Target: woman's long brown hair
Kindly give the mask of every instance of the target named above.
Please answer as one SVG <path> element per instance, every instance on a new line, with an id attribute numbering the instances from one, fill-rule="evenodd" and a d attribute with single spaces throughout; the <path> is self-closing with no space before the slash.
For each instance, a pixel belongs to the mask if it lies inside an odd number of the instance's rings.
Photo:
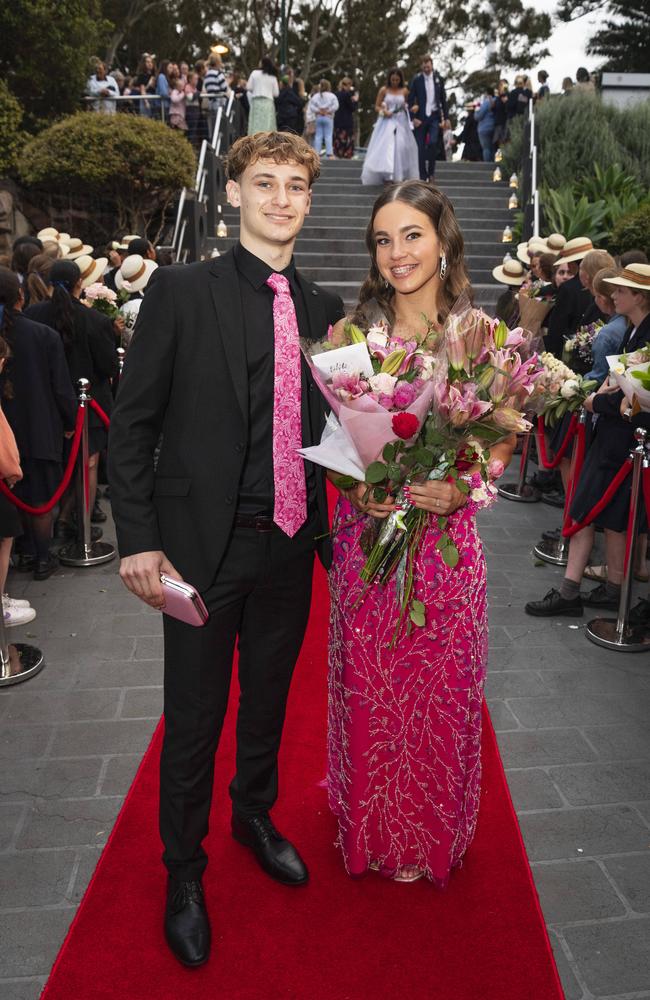
<path id="1" fill-rule="evenodd" d="M 462 291 L 472 291 L 464 257 L 464 240 L 456 218 L 452 203 L 446 195 L 437 188 L 418 180 L 411 180 L 395 184 L 387 188 L 375 201 L 366 232 L 366 244 L 371 260 L 369 273 L 359 292 L 359 300 L 354 312 L 353 320 L 363 326 L 365 303 L 375 300 L 390 323 L 394 322 L 394 289 L 386 284 L 377 266 L 374 224 L 377 213 L 387 204 L 398 201 L 412 206 L 429 218 L 439 238 L 441 250 L 445 255 L 447 264 L 445 277 L 441 281 L 440 319 L 444 321 Z"/>

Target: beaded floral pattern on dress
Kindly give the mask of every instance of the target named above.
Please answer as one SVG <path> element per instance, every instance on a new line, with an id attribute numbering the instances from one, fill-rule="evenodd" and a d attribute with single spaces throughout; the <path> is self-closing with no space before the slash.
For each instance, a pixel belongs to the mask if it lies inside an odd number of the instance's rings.
<path id="1" fill-rule="evenodd" d="M 274 521 L 289 537 L 293 537 L 305 521 L 307 504 L 304 460 L 296 452 L 302 445 L 301 400 L 301 359 L 297 318 L 288 280 L 283 274 L 273 273 L 266 282 L 274 291 L 273 312 L 275 353 L 274 374 L 273 453 L 275 502 L 274 506 Z"/>
<path id="2" fill-rule="evenodd" d="M 433 518 L 417 558 L 415 596 L 426 605 L 426 627 L 403 630 L 394 649 L 390 648 L 397 612 L 394 579 L 384 588 L 375 585 L 357 605 L 363 587 L 358 573 L 365 560 L 358 541 L 367 521 L 344 499 L 338 500 L 333 527 L 334 556 L 330 576 L 328 791 L 330 806 L 339 821 L 339 841 L 348 873 L 359 876 L 372 865 L 391 878 L 406 866 L 415 866 L 440 888 L 446 885 L 452 868 L 459 864 L 474 836 L 479 805 L 480 775 L 481 708 L 487 661 L 487 613 L 485 561 L 474 521 L 475 502 L 449 516 L 447 529 L 461 555 L 460 564 L 451 570 L 434 547 L 440 533 Z"/>

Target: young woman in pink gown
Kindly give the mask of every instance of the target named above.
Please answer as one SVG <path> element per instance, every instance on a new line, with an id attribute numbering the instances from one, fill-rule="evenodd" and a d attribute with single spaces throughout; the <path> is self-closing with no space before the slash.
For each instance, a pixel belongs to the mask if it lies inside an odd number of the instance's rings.
<path id="1" fill-rule="evenodd" d="M 371 589 L 359 603 L 362 586 L 359 574 L 365 560 L 359 539 L 370 517 L 384 519 L 393 508 L 392 503 L 363 502 L 365 485 L 343 493 L 337 503 L 332 532 L 334 555 L 330 576 L 328 790 L 330 806 L 339 820 L 339 842 L 348 874 L 359 877 L 370 869 L 402 882 L 425 876 L 441 889 L 471 843 L 476 827 L 480 789 L 481 705 L 487 664 L 487 618 L 485 561 L 475 519 L 476 505 L 451 483 L 429 481 L 411 486 L 411 502 L 435 515 L 449 515 L 448 529 L 461 556 L 458 566 L 449 569 L 434 546 L 440 533 L 432 517 L 417 558 L 415 596 L 426 605 L 426 627 L 402 631 L 394 648 L 391 644 L 397 613 L 394 581 Z M 406 341 L 426 335 L 428 318 L 439 329 L 458 296 L 470 285 L 463 257 L 463 240 L 450 202 L 441 192 L 421 181 L 410 181 L 388 188 L 375 203 L 366 238 L 372 264 L 353 320 L 362 325 L 372 299 L 391 322 L 393 335 Z M 507 463 L 512 455 L 513 439 L 491 448 L 491 455 Z"/>

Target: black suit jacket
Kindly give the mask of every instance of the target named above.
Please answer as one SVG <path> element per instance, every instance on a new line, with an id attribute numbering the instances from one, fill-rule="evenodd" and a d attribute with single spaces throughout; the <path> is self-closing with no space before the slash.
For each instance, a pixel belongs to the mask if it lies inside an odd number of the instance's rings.
<path id="1" fill-rule="evenodd" d="M 112 506 L 121 556 L 162 549 L 180 573 L 200 590 L 211 585 L 231 535 L 246 447 L 248 412 L 248 378 L 239 281 L 232 252 L 208 262 L 159 268 L 149 283 L 126 359 L 112 418 L 109 442 L 109 474 Z M 344 313 L 342 300 L 297 275 L 305 298 L 312 340 L 319 340 Z M 311 444 L 318 443 L 326 415 L 322 397 L 309 376 L 307 398 L 302 403 L 310 408 Z M 317 535 L 328 532 L 324 471 L 317 468 L 319 521 Z M 327 566 L 331 553 L 327 539 L 319 547 L 321 558 Z M 162 433 L 156 469 L 153 455 Z"/>
<path id="2" fill-rule="evenodd" d="M 591 296 L 588 290 L 582 286 L 577 274 L 558 288 L 554 307 L 548 317 L 547 334 L 544 338 L 545 348 L 557 357 L 561 358 L 565 338 L 569 337 L 576 332 L 581 319 L 591 301 Z"/>
<path id="3" fill-rule="evenodd" d="M 622 391 L 612 393 L 598 394 L 594 397 L 593 410 L 600 416 L 596 426 L 596 431 L 601 453 L 601 461 L 617 471 L 635 444 L 634 432 L 637 427 L 643 427 L 650 432 L 650 414 L 642 411 L 632 417 L 630 421 L 624 420 L 620 413 L 620 408 L 624 395 Z M 637 350 L 650 342 L 650 313 L 638 326 L 632 337 L 632 327 L 628 326 L 619 352 Z"/>
<path id="4" fill-rule="evenodd" d="M 436 117 L 444 121 L 448 118 L 448 108 L 444 82 L 438 73 L 434 70 L 433 74 L 434 92 L 437 109 L 427 118 L 426 113 L 426 86 L 423 73 L 417 74 L 413 79 L 409 89 L 408 104 L 410 110 L 414 105 L 418 104 L 418 113 L 411 113 L 426 125 Z"/>

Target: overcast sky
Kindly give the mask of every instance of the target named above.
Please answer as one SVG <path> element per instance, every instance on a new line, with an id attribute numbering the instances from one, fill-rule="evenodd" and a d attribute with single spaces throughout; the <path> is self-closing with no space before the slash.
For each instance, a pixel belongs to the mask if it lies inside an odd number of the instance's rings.
<path id="1" fill-rule="evenodd" d="M 573 22 L 556 24 L 554 31 L 547 44 L 551 52 L 551 56 L 541 62 L 535 70 L 543 68 L 549 71 L 551 90 L 558 93 L 561 89 L 562 79 L 566 76 L 571 76 L 575 81 L 575 71 L 580 66 L 585 66 L 591 71 L 595 70 L 602 61 L 599 57 L 588 57 L 585 51 L 586 42 L 603 20 L 602 14 L 598 13 L 580 18 Z M 541 12 L 553 13 L 557 5 L 556 0 L 536 0 L 536 9 Z"/>

